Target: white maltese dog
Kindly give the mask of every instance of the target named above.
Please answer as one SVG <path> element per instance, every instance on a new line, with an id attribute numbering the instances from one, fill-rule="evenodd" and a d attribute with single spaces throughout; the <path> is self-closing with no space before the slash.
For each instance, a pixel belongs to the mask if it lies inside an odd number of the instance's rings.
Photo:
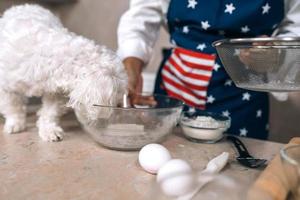
<path id="1" fill-rule="evenodd" d="M 33 96 L 42 97 L 42 107 L 39 112 L 39 118 L 37 122 L 40 137 L 46 141 L 57 141 L 62 139 L 63 131 L 59 124 L 59 119 L 66 111 L 67 105 L 71 107 L 77 112 L 84 112 L 89 119 L 94 120 L 99 117 L 105 115 L 101 109 L 93 107 L 93 104 L 116 105 L 122 98 L 127 89 L 127 75 L 121 62 L 113 52 L 102 46 L 97 45 L 92 41 L 70 32 L 63 26 L 58 18 L 49 11 L 37 5 L 22 5 L 13 7 L 7 10 L 0 19 L 0 111 L 6 119 L 4 127 L 4 133 L 14 133 L 22 131 L 26 128 L 26 97 L 31 97 Z"/>

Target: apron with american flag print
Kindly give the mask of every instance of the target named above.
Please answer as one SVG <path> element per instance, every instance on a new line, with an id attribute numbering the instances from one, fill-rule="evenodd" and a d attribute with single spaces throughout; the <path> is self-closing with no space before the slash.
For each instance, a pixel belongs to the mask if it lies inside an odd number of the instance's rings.
<path id="1" fill-rule="evenodd" d="M 175 48 L 167 61 L 164 66 L 162 70 L 163 85 L 168 94 L 183 100 L 189 105 L 203 109 L 205 109 L 207 90 L 210 79 L 211 79 L 213 67 L 215 63 L 215 55 L 205 54 L 184 49 L 180 48 Z"/>
<path id="2" fill-rule="evenodd" d="M 269 112 L 268 97 L 266 93 L 250 91 L 236 87 L 226 72 L 217 56 L 215 48 L 211 45 L 214 41 L 227 38 L 256 37 L 262 35 L 271 35 L 283 19 L 284 9 L 284 5 L 283 0 L 253 0 L 249 1 L 231 0 L 215 0 L 211 1 L 203 0 L 171 0 L 169 6 L 167 17 L 170 39 L 175 48 L 164 51 L 164 59 L 161 65 L 156 81 L 155 92 L 169 95 L 181 99 L 188 105 L 185 109 L 199 109 L 222 114 L 222 115 L 231 117 L 231 126 L 227 133 L 243 136 L 266 139 L 268 135 L 268 116 Z"/>

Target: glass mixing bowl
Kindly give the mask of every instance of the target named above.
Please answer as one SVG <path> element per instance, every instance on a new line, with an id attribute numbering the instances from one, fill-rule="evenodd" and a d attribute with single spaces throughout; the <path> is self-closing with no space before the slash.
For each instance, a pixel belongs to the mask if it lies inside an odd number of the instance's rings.
<path id="1" fill-rule="evenodd" d="M 95 120 L 88 119 L 84 113 L 85 112 L 80 112 L 76 113 L 78 120 L 86 131 L 93 137 L 95 141 L 104 146 L 112 149 L 121 150 L 137 150 L 147 144 L 161 142 L 165 137 L 177 124 L 183 107 L 183 102 L 177 99 L 167 96 L 154 94 L 150 96 L 156 101 L 156 105 L 153 106 L 144 104 L 140 105 L 136 104 L 131 107 L 127 107 L 127 103 L 119 107 L 99 105 L 94 105 L 96 109 L 101 109 L 101 112 L 106 113 L 105 117 L 99 118 Z"/>
<path id="2" fill-rule="evenodd" d="M 280 152 L 281 158 L 281 159 L 286 177 L 286 184 L 287 182 L 289 188 L 291 188 L 291 191 L 295 200 L 300 198 L 300 145 L 294 145 L 283 148 Z"/>
<path id="3" fill-rule="evenodd" d="M 267 38 L 251 38 L 231 39 L 227 39 L 214 42 L 213 46 L 217 48 L 217 52 L 225 69 L 237 87 L 259 91 L 283 92 L 288 91 L 296 91 L 300 90 L 300 38 Z"/>

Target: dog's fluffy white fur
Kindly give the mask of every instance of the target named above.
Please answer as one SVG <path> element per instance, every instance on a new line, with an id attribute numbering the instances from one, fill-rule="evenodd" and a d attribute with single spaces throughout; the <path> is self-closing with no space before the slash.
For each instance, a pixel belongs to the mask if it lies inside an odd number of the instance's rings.
<path id="1" fill-rule="evenodd" d="M 114 53 L 103 46 L 96 45 L 93 41 L 80 36 L 78 36 L 64 28 L 59 19 L 49 11 L 37 5 L 27 5 L 14 6 L 6 11 L 5 11 L 0 21 L 0 111 L 6 119 L 4 127 L 4 132 L 9 133 L 15 133 L 24 130 L 26 126 L 26 97 L 37 96 L 42 96 L 42 107 L 38 114 L 40 115 L 37 124 L 39 130 L 39 134 L 42 139 L 48 141 L 57 141 L 62 139 L 63 131 L 59 125 L 59 119 L 61 115 L 65 113 L 67 104 L 77 112 L 85 112 L 88 117 L 92 120 L 97 118 L 102 114 L 100 109 L 96 109 L 91 105 L 96 104 L 115 105 L 126 91 L 127 85 L 127 75 L 121 62 Z"/>

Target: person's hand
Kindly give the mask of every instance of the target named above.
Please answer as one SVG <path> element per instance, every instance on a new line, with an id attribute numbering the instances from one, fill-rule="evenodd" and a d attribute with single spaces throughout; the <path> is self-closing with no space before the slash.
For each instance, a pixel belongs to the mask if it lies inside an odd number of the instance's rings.
<path id="1" fill-rule="evenodd" d="M 144 63 L 140 59 L 133 57 L 129 57 L 124 60 L 123 61 L 128 77 L 128 88 L 129 94 L 140 93 L 142 92 L 143 83 L 142 74 L 142 70 Z"/>
<path id="2" fill-rule="evenodd" d="M 271 71 L 278 66 L 279 53 L 280 53 L 278 49 L 267 49 L 251 48 L 249 49 L 241 49 L 239 54 L 239 58 L 241 62 L 247 66 L 248 68 L 257 72 L 267 72 Z M 253 45 L 254 46 L 272 45 L 272 43 L 264 42 L 254 42 Z M 268 37 L 265 35 L 263 35 L 259 37 Z"/>
<path id="3" fill-rule="evenodd" d="M 287 92 L 271 92 L 272 96 L 278 101 L 287 101 L 289 96 L 289 93 Z"/>
<path id="4" fill-rule="evenodd" d="M 135 57 L 129 57 L 124 60 L 123 61 L 125 68 L 126 71 L 128 75 L 128 95 L 130 99 L 130 103 L 133 105 L 147 105 L 152 106 L 156 105 L 156 102 L 151 94 L 151 96 L 144 96 L 140 93 L 142 93 L 143 86 L 142 69 L 144 65 L 143 61 Z"/>

